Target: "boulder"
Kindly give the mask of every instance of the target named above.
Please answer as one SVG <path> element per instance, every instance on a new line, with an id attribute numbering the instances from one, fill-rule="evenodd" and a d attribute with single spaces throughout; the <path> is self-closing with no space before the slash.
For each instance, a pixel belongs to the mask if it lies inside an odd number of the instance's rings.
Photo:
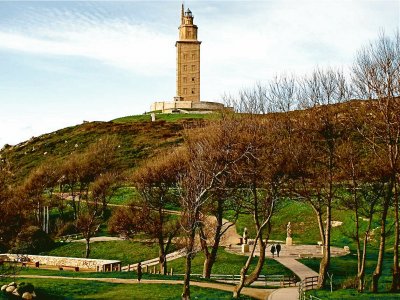
<path id="1" fill-rule="evenodd" d="M 5 291 L 8 286 L 9 285 L 4 285 L 1 287 L 1 291 Z"/>
<path id="2" fill-rule="evenodd" d="M 8 284 L 8 286 L 12 286 L 16 287 L 18 285 L 14 282 L 10 282 L 12 283 Z"/>
<path id="3" fill-rule="evenodd" d="M 8 293 L 12 293 L 16 288 L 15 286 L 9 286 L 6 288 L 6 292 Z"/>
<path id="4" fill-rule="evenodd" d="M 29 300 L 31 300 L 33 297 L 31 293 L 27 292 L 26 292 L 22 295 L 22 299 Z"/>
<path id="5" fill-rule="evenodd" d="M 12 293 L 13 295 L 18 297 L 21 295 L 19 294 L 17 289 L 15 289 Z"/>
<path id="6" fill-rule="evenodd" d="M 31 293 L 31 294 L 33 298 L 36 298 L 37 296 L 34 291 Z"/>

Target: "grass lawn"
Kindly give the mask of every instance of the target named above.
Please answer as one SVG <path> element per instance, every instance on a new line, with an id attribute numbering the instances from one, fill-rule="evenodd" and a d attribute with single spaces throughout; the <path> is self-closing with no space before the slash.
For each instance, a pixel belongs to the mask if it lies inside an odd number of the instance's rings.
<path id="1" fill-rule="evenodd" d="M 90 258 L 99 259 L 108 259 L 121 260 L 123 266 L 130 263 L 134 263 L 158 257 L 158 245 L 155 243 L 144 243 L 125 240 L 123 241 L 118 241 L 96 242 L 91 243 L 91 251 Z M 85 251 L 85 243 L 77 242 L 72 242 L 63 244 L 58 242 L 57 247 L 50 251 L 41 253 L 43 255 L 69 257 L 84 257 Z M 173 247 L 170 251 L 174 251 Z"/>
<path id="2" fill-rule="evenodd" d="M 137 279 L 137 273 L 132 271 L 130 272 L 77 272 L 70 270 L 62 270 L 64 271 L 55 270 L 31 268 L 21 268 L 18 273 L 20 275 L 29 275 L 52 276 L 74 277 L 87 278 L 110 278 L 133 279 Z M 184 276 L 175 276 L 177 275 L 170 276 L 166 276 L 158 274 L 143 273 L 143 279 L 149 279 L 172 280 L 182 280 Z"/>
<path id="3" fill-rule="evenodd" d="M 316 244 L 320 239 L 319 230 L 315 214 L 311 207 L 308 204 L 288 199 L 289 200 L 283 200 L 278 204 L 276 213 L 272 216 L 272 231 L 270 237 L 273 240 L 285 240 L 286 236 L 286 227 L 288 222 L 291 221 L 293 241 L 297 244 Z M 332 228 L 332 245 L 342 247 L 347 245 L 355 250 L 353 241 L 349 238 L 347 233 L 352 231 L 354 227 L 353 212 L 341 209 L 333 209 L 333 216 L 332 220 L 344 222 L 341 226 Z M 250 238 L 256 235 L 255 229 L 253 225 L 253 216 L 248 214 L 241 214 L 236 222 L 237 230 L 239 234 L 243 233 L 244 228 L 247 227 Z M 229 213 L 225 217 L 231 220 L 231 214 Z"/>
<path id="4" fill-rule="evenodd" d="M 109 202 L 110 204 L 114 204 L 125 205 L 130 203 L 134 200 L 139 198 L 140 196 L 137 192 L 133 187 L 120 187 L 122 188 L 118 188 L 116 192 L 114 193 Z"/>
<path id="5" fill-rule="evenodd" d="M 322 299 L 332 299 L 336 300 L 349 299 L 359 300 L 380 299 L 399 299 L 400 295 L 393 293 L 380 293 L 374 294 L 369 292 L 359 293 L 353 289 L 348 289 L 346 290 L 342 290 L 331 292 L 327 290 L 316 290 L 307 292 L 307 295 L 312 295 L 318 297 Z"/>
<path id="6" fill-rule="evenodd" d="M 333 283 L 334 289 L 338 289 L 342 288 L 343 283 L 348 282 L 355 278 L 357 270 L 357 259 L 356 254 L 350 254 L 345 256 L 339 257 L 335 257 L 331 258 L 331 265 L 329 270 L 330 274 L 333 274 Z M 379 282 L 379 288 L 382 290 L 387 290 L 390 288 L 391 278 L 392 254 L 387 252 L 385 257 L 382 276 Z M 366 288 L 368 291 L 369 285 L 370 287 L 371 275 L 376 265 L 377 249 L 368 249 L 366 269 Z M 300 261 L 314 270 L 318 273 L 319 267 L 320 259 L 312 258 L 314 259 L 302 259 L 298 261 Z"/>
<path id="7" fill-rule="evenodd" d="M 73 280 L 67 280 L 19 278 L 17 282 L 30 282 L 35 286 L 35 290 L 38 299 L 45 300 L 78 299 L 179 299 L 182 289 L 182 285 L 156 284 L 121 284 L 91 281 Z M 212 289 L 202 288 L 192 286 L 191 291 L 193 299 L 231 299 L 232 293 Z M 7 299 L 1 292 L 0 299 Z M 248 296 L 241 299 L 251 299 Z"/>
<path id="8" fill-rule="evenodd" d="M 247 256 L 232 254 L 226 251 L 222 248 L 220 248 L 217 255 L 217 259 L 214 265 L 212 270 L 212 274 L 224 274 L 235 275 L 239 274 L 242 267 L 247 259 Z M 289 276 L 293 274 L 290 270 L 286 268 L 282 265 L 274 260 L 267 258 L 261 273 L 263 275 L 287 275 Z M 192 274 L 201 274 L 203 270 L 204 256 L 203 252 L 198 252 L 192 262 Z M 184 273 L 184 268 L 185 264 L 184 257 L 179 259 L 175 260 L 168 263 L 168 268 L 173 268 L 175 273 L 179 274 Z M 253 259 L 252 264 L 251 262 L 250 272 L 253 270 L 257 263 L 257 259 Z"/>

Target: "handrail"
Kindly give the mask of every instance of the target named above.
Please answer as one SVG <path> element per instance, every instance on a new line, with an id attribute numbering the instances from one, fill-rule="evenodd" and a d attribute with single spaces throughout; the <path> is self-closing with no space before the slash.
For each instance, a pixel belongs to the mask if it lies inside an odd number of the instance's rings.
<path id="1" fill-rule="evenodd" d="M 305 293 L 307 290 L 311 290 L 317 287 L 318 281 L 318 276 L 310 276 L 312 277 L 307 277 L 300 281 L 299 286 L 299 300 L 306 300 L 306 296 Z M 315 297 L 315 299 L 317 299 L 318 300 L 320 298 Z"/>
<path id="2" fill-rule="evenodd" d="M 296 280 L 294 276 L 280 275 L 259 275 L 259 277 L 254 281 L 257 282 L 263 282 L 266 287 L 268 282 L 279 282 L 282 287 L 296 285 Z M 241 275 L 237 274 L 211 274 L 209 279 L 220 280 L 238 281 L 241 279 Z M 196 277 L 203 278 L 203 274 L 191 274 L 191 277 Z M 178 276 L 182 275 L 183 276 L 185 274 L 173 274 Z"/>

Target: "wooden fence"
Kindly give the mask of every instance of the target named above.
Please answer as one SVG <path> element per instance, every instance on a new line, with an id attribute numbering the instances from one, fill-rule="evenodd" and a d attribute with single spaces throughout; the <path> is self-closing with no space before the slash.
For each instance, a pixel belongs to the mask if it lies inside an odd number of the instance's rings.
<path id="1" fill-rule="evenodd" d="M 314 299 L 317 300 L 320 298 L 311 295 L 308 297 L 306 297 L 306 293 L 304 293 L 308 290 L 311 290 L 316 288 L 318 283 L 318 276 L 314 276 L 310 277 L 307 277 L 301 281 L 300 280 L 299 287 L 299 300 L 310 300 Z"/>
<path id="2" fill-rule="evenodd" d="M 285 287 L 295 286 L 297 281 L 296 277 L 292 276 L 278 275 L 260 275 L 255 282 L 257 285 L 261 285 L 265 286 L 270 285 Z M 211 274 L 209 278 L 217 281 L 235 283 L 239 282 L 241 277 L 240 275 L 213 274 Z M 191 274 L 191 277 L 203 278 L 202 274 Z M 179 276 L 179 275 L 183 276 L 185 274 L 173 274 Z"/>

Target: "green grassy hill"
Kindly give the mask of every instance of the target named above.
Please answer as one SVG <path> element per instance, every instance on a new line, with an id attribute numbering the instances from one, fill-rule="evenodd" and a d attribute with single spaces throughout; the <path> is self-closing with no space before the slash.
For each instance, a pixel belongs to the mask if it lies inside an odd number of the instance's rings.
<path id="1" fill-rule="evenodd" d="M 64 159 L 74 152 L 83 150 L 90 144 L 107 135 L 116 136 L 119 142 L 117 155 L 120 165 L 125 169 L 129 169 L 135 167 L 142 159 L 154 156 L 162 150 L 175 147 L 183 141 L 183 131 L 186 124 L 192 126 L 197 124 L 206 118 L 211 118 L 216 116 L 200 114 L 162 114 L 164 115 L 157 115 L 157 121 L 152 123 L 150 115 L 144 115 L 132 116 L 121 118 L 108 122 L 89 122 L 66 128 L 50 133 L 39 136 L 14 146 L 6 145 L 0 152 L 0 159 L 6 159 L 10 162 L 15 173 L 16 181 L 20 181 L 34 168 L 47 161 L 53 162 Z"/>

